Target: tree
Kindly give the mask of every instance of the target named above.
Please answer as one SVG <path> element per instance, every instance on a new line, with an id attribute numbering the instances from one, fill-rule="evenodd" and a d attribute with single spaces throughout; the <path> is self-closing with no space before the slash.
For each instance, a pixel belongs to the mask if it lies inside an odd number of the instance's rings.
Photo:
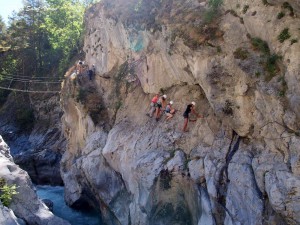
<path id="1" fill-rule="evenodd" d="M 6 30 L 6 26 L 1 15 L 0 16 L 0 35 L 3 35 L 4 34 Z"/>
<path id="2" fill-rule="evenodd" d="M 43 22 L 44 17 L 43 6 L 43 1 L 35 0 L 25 0 L 24 3 L 24 7 L 17 13 L 10 17 L 10 27 L 8 28 L 9 40 L 8 42 L 14 59 L 17 60 L 17 73 L 25 75 L 37 76 L 45 72 L 43 63 L 46 60 L 43 60 L 44 54 L 45 54 L 43 50 L 44 42 L 48 42 L 44 32 L 40 27 Z"/>
<path id="3" fill-rule="evenodd" d="M 61 50 L 62 54 L 62 60 L 60 65 L 60 69 L 66 68 L 67 64 L 71 57 L 78 53 L 82 45 L 83 19 L 85 9 L 84 5 L 81 1 L 77 0 L 47 0 L 47 15 L 45 19 L 45 23 L 41 26 L 48 32 L 49 38 L 51 45 L 54 50 Z"/>
<path id="4" fill-rule="evenodd" d="M 4 76 L 20 75 L 33 77 L 36 76 L 47 76 L 59 73 L 62 75 L 67 67 L 70 59 L 79 52 L 82 46 L 83 18 L 85 7 L 96 0 L 24 0 L 24 7 L 18 12 L 14 12 L 10 18 L 9 27 L 5 30 L 5 25 L 0 17 L 0 47 L 5 44 L 9 50 L 0 55 L 1 60 L 0 67 L 0 78 Z"/>

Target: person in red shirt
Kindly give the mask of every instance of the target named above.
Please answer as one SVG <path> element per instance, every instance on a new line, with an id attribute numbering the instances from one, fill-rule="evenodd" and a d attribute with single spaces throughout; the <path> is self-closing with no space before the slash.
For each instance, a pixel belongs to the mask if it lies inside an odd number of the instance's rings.
<path id="1" fill-rule="evenodd" d="M 154 113 L 156 109 L 156 105 L 159 98 L 159 94 L 156 94 L 152 99 L 150 104 L 150 108 L 148 113 L 145 115 L 147 115 L 152 118 Z"/>

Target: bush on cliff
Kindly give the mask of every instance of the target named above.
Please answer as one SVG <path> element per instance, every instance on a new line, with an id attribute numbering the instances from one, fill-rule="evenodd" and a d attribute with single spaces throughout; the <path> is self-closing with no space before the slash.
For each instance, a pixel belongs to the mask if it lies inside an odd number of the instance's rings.
<path id="1" fill-rule="evenodd" d="M 6 184 L 6 181 L 2 178 L 0 178 L 0 199 L 3 205 L 7 207 L 10 205 L 12 198 L 12 196 L 18 194 L 17 190 L 16 192 L 16 188 L 17 188 L 15 184 L 11 185 Z"/>

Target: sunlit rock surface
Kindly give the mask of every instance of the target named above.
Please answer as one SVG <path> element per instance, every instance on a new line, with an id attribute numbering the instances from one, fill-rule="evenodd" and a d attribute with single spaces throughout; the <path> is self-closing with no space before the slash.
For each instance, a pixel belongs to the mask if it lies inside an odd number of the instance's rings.
<path id="1" fill-rule="evenodd" d="M 260 0 L 248 1 L 225 0 L 217 20 L 210 24 L 204 24 L 203 16 L 208 5 L 198 1 L 147 1 L 146 8 L 138 5 L 138 1 L 104 1 L 89 8 L 86 17 L 86 29 L 84 49 L 86 65 L 96 65 L 96 75 L 91 82 L 86 76 L 70 77 L 73 68 L 68 71 L 62 90 L 61 102 L 64 112 L 62 121 L 68 145 L 62 160 L 61 171 L 66 188 L 66 199 L 69 204 L 89 203 L 100 209 L 107 224 L 141 224 L 146 225 L 177 224 L 300 224 L 299 155 L 299 98 L 300 42 L 291 43 L 292 39 L 299 39 L 299 18 L 288 14 L 279 20 L 276 15 L 285 9 L 282 1 L 271 1 L 267 4 Z M 164 116 L 157 122 L 145 115 L 152 97 L 157 92 L 167 95 L 178 111 L 170 121 L 164 121 Z M 183 113 L 187 104 L 196 101 L 196 111 L 205 117 L 189 123 L 189 132 L 183 134 Z M 284 28 L 289 28 L 291 38 L 280 42 L 278 37 Z M 298 14 L 298 1 L 288 1 Z"/>

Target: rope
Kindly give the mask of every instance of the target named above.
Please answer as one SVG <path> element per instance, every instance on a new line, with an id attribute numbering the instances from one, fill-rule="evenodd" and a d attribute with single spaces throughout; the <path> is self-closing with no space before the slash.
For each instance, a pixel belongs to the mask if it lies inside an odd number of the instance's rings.
<path id="1" fill-rule="evenodd" d="M 60 91 L 61 90 L 53 91 L 41 91 L 27 90 L 27 89 L 25 90 L 21 89 L 11 88 L 1 87 L 0 85 L 0 89 L 14 91 L 22 92 L 35 93 L 59 93 Z"/>
<path id="2" fill-rule="evenodd" d="M 40 80 L 36 79 L 30 79 L 18 77 L 9 76 L 5 76 L 1 75 L 2 79 L 0 79 L 0 81 L 3 80 L 11 80 L 23 82 L 27 82 L 40 83 L 61 83 L 62 81 L 63 80 L 55 81 Z"/>
<path id="3" fill-rule="evenodd" d="M 26 76 L 18 74 L 13 74 L 7 73 L 5 74 L 0 74 L 0 76 L 14 77 L 21 78 L 26 78 L 33 79 L 31 78 L 44 79 L 52 79 L 52 77 L 36 76 L 34 77 L 30 76 Z"/>

